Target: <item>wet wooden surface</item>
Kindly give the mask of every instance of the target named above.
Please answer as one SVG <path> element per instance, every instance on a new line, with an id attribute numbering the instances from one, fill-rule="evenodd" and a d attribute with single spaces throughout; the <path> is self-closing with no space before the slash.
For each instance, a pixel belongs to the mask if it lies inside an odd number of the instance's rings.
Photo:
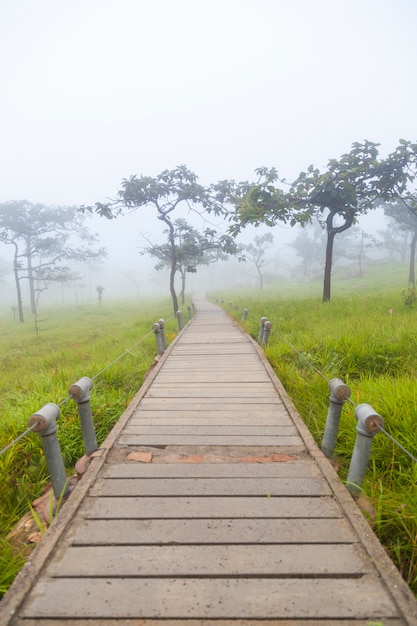
<path id="1" fill-rule="evenodd" d="M 102 448 L 45 539 L 0 606 L 0 624 L 81 626 L 201 625 L 248 626 L 262 623 L 303 626 L 317 624 L 351 625 L 381 622 L 385 625 L 416 624 L 417 604 L 332 468 L 316 446 L 257 346 L 217 307 L 201 301 L 198 314 L 169 349 Z"/>

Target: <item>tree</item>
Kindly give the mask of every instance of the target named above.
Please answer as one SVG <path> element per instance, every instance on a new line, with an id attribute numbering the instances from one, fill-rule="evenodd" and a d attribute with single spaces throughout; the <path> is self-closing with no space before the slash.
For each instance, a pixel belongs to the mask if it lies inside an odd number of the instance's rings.
<path id="1" fill-rule="evenodd" d="M 285 192 L 274 184 L 279 180 L 276 169 L 261 168 L 256 171 L 259 177 L 257 183 L 248 187 L 248 183 L 242 183 L 240 187 L 234 188 L 238 192 L 234 199 L 235 213 L 233 217 L 232 232 L 238 232 L 240 228 L 248 223 L 274 225 L 277 221 L 306 224 L 315 216 L 325 224 L 327 235 L 323 288 L 323 302 L 329 301 L 331 294 L 331 274 L 335 236 L 350 228 L 360 215 L 375 207 L 376 203 L 382 199 L 394 198 L 400 196 L 409 201 L 415 196 L 409 189 L 409 183 L 414 180 L 417 156 L 417 145 L 401 140 L 397 149 L 384 160 L 378 160 L 378 144 L 368 141 L 354 143 L 350 152 L 337 159 L 330 159 L 324 173 L 310 164 L 306 172 L 301 172 L 297 178 Z"/>
<path id="2" fill-rule="evenodd" d="M 263 288 L 263 278 L 262 269 L 265 263 L 264 257 L 267 249 L 271 247 L 273 243 L 273 236 L 270 232 L 263 235 L 254 237 L 254 243 L 250 243 L 243 246 L 245 253 L 245 257 L 249 260 L 254 263 L 258 274 L 259 286 L 261 291 Z"/>
<path id="3" fill-rule="evenodd" d="M 97 285 L 96 288 L 97 293 L 98 297 L 99 306 L 101 306 L 103 297 L 104 287 L 101 285 Z"/>
<path id="4" fill-rule="evenodd" d="M 410 286 L 414 287 L 416 283 L 415 274 L 415 265 L 417 241 L 417 202 L 412 198 L 408 198 L 406 202 L 398 199 L 396 203 L 384 205 L 384 213 L 396 223 L 399 229 L 408 234 L 411 234 L 410 247 L 409 272 L 408 282 Z"/>
<path id="5" fill-rule="evenodd" d="M 325 243 L 324 228 L 317 220 L 313 220 L 311 225 L 307 225 L 303 228 L 298 236 L 288 245 L 295 249 L 296 256 L 301 258 L 302 267 L 304 279 L 308 280 L 313 274 L 317 273 L 318 269 L 322 264 L 323 251 L 325 247 Z"/>
<path id="6" fill-rule="evenodd" d="M 172 269 L 173 256 L 176 260 L 176 271 L 180 276 L 181 281 L 180 300 L 183 305 L 185 301 L 185 290 L 187 273 L 196 273 L 199 265 L 207 265 L 218 260 L 226 258 L 228 254 L 237 254 L 237 247 L 231 235 L 219 235 L 216 231 L 206 228 L 201 234 L 183 218 L 178 218 L 173 222 L 174 232 L 173 236 L 175 248 L 173 249 L 171 241 L 171 232 L 168 228 L 163 231 L 167 236 L 167 242 L 160 244 L 153 244 L 147 239 L 149 246 L 144 249 L 143 253 L 147 253 L 158 260 L 155 270 Z"/>
<path id="7" fill-rule="evenodd" d="M 374 236 L 363 231 L 358 226 L 354 226 L 344 233 L 340 240 L 339 253 L 340 256 L 357 263 L 358 276 L 363 277 L 363 266 L 369 259 L 367 252 L 371 249 L 380 248 L 381 244 Z"/>
<path id="8" fill-rule="evenodd" d="M 17 302 L 20 323 L 24 321 L 21 281 L 25 279 L 28 281 L 31 311 L 36 316 L 38 295 L 53 281 L 62 282 L 72 280 L 75 276 L 74 272 L 66 263 L 81 262 L 92 258 L 99 259 L 104 257 L 106 253 L 103 248 L 95 250 L 90 246 L 97 241 L 97 237 L 91 234 L 84 223 L 85 219 L 75 207 L 62 207 L 33 204 L 25 200 L 0 203 L 0 241 L 7 245 L 12 245 L 14 249 L 13 268 L 17 297 Z M 83 244 L 77 247 L 73 244 L 74 240 L 80 240 Z"/>
<path id="9" fill-rule="evenodd" d="M 205 212 L 212 213 L 217 215 L 224 214 L 222 189 L 221 185 L 205 187 L 197 183 L 197 176 L 184 165 L 180 165 L 172 170 L 165 170 L 156 177 L 134 175 L 122 181 L 122 188 L 118 193 L 117 198 L 107 203 L 97 203 L 93 206 L 82 206 L 81 210 L 96 213 L 111 220 L 127 211 L 135 211 L 141 208 L 149 207 L 155 209 L 157 218 L 166 225 L 168 261 L 170 274 L 169 287 L 175 314 L 178 310 L 178 299 L 175 288 L 175 276 L 179 267 L 178 251 L 175 224 L 172 217 L 173 212 L 180 206 L 185 206 L 189 210 L 201 214 Z M 213 237 L 217 236 L 216 231 L 212 230 Z"/>

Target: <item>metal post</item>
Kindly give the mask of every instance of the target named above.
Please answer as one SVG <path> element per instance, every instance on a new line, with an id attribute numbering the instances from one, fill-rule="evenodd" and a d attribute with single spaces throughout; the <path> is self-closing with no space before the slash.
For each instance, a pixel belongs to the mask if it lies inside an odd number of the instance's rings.
<path id="1" fill-rule="evenodd" d="M 29 426 L 34 426 L 33 430 L 41 435 L 42 440 L 42 444 L 51 480 L 54 495 L 57 500 L 68 495 L 68 490 L 67 477 L 59 443 L 56 432 L 58 428 L 56 421 L 60 414 L 59 406 L 52 403 L 47 403 L 35 414 L 31 415 L 28 422 Z"/>
<path id="2" fill-rule="evenodd" d="M 178 310 L 176 314 L 178 321 L 178 325 L 180 332 L 183 328 L 183 320 L 182 311 L 180 310 Z"/>
<path id="3" fill-rule="evenodd" d="M 267 320 L 267 318 L 266 317 L 262 317 L 261 320 L 259 332 L 258 337 L 258 343 L 262 345 L 264 329 L 264 325 Z"/>
<path id="4" fill-rule="evenodd" d="M 161 339 L 161 345 L 163 350 L 165 350 L 167 346 L 166 340 L 165 327 L 165 323 L 163 318 L 160 318 L 158 322 L 160 327 Z"/>
<path id="5" fill-rule="evenodd" d="M 327 458 L 331 458 L 336 444 L 341 412 L 345 401 L 348 400 L 351 394 L 350 388 L 337 378 L 335 378 L 329 381 L 328 386 L 330 390 L 329 405 L 325 428 L 323 436 L 321 449 Z"/>
<path id="6" fill-rule="evenodd" d="M 248 313 L 248 309 L 246 308 L 244 308 L 242 314 L 242 321 L 245 321 L 247 319 Z"/>
<path id="7" fill-rule="evenodd" d="M 262 342 L 261 341 L 262 346 L 267 346 L 269 338 L 269 336 L 272 326 L 271 322 L 267 320 L 264 324 Z"/>
<path id="8" fill-rule="evenodd" d="M 349 469 L 347 480 L 347 487 L 350 492 L 355 495 L 359 495 L 366 470 L 369 458 L 373 437 L 380 431 L 380 427 L 384 427 L 384 419 L 377 413 L 373 409 L 369 404 L 360 404 L 355 409 L 355 417 L 359 420 L 356 428 L 357 435 Z"/>
<path id="9" fill-rule="evenodd" d="M 191 321 L 192 317 L 192 310 L 191 306 L 187 305 L 189 306 L 187 306 L 188 314 L 189 321 Z"/>
<path id="10" fill-rule="evenodd" d="M 93 380 L 87 377 L 83 377 L 70 386 L 67 393 L 76 401 L 80 420 L 85 450 L 86 454 L 90 455 L 98 449 L 93 418 L 90 403 L 90 395 L 89 393 L 93 386 Z"/>
<path id="11" fill-rule="evenodd" d="M 152 328 L 155 335 L 157 347 L 158 354 L 162 354 L 163 352 L 163 348 L 161 338 L 160 326 L 158 322 L 157 322 L 153 324 Z"/>

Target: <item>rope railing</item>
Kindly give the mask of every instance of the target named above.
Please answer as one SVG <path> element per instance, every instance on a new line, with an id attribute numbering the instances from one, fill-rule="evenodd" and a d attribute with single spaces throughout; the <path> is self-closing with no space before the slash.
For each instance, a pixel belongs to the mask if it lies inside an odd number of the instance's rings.
<path id="1" fill-rule="evenodd" d="M 91 377 L 84 376 L 69 387 L 67 397 L 57 404 L 53 403 L 47 403 L 38 411 L 30 416 L 27 429 L 12 441 L 0 450 L 0 456 L 10 449 L 23 438 L 33 431 L 41 436 L 43 449 L 51 479 L 54 496 L 58 500 L 68 495 L 68 480 L 57 435 L 57 421 L 60 415 L 60 408 L 71 399 L 75 400 L 78 409 L 85 452 L 83 459 L 88 458 L 98 449 L 92 413 L 90 405 L 90 392 L 95 381 L 119 361 L 127 355 L 135 356 L 132 350 L 145 341 L 153 334 L 155 335 L 158 354 L 162 354 L 167 346 L 165 331 L 165 324 L 177 318 L 179 332 L 184 328 L 183 313 L 179 311 L 167 320 L 161 319 L 152 325 L 152 330 L 137 341 Z M 78 478 L 87 468 L 89 463 L 81 462 L 78 467 L 83 469 L 78 471 L 76 464 Z M 191 320 L 195 308 L 188 307 L 189 319 Z"/>
<path id="2" fill-rule="evenodd" d="M 258 336 L 258 342 L 262 348 L 266 348 L 271 334 L 279 337 L 280 341 L 286 345 L 306 364 L 317 374 L 327 382 L 330 392 L 329 405 L 325 428 L 322 439 L 321 449 L 328 458 L 332 457 L 336 443 L 343 404 L 347 402 L 354 407 L 354 415 L 356 419 L 356 428 L 357 434 L 346 482 L 346 486 L 353 495 L 359 495 L 362 490 L 362 485 L 369 459 L 373 437 L 379 433 L 383 434 L 415 463 L 417 463 L 417 458 L 385 429 L 384 419 L 370 405 L 365 403 L 357 404 L 350 399 L 350 388 L 337 378 L 330 379 L 307 358 L 272 327 L 271 323 L 265 316 L 261 318 Z M 242 321 L 247 320 L 249 309 L 245 308 L 242 313 Z"/>

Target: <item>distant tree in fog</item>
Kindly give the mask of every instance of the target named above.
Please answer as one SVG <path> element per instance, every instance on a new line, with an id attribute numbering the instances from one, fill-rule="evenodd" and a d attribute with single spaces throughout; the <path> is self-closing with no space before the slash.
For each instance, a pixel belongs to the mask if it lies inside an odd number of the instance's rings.
<path id="1" fill-rule="evenodd" d="M 243 249 L 245 254 L 245 258 L 255 264 L 258 276 L 259 287 L 262 291 L 263 285 L 263 276 L 262 269 L 265 264 L 265 253 L 273 244 L 273 236 L 270 232 L 263 235 L 254 237 L 254 243 L 250 243 L 243 246 Z"/>
<path id="2" fill-rule="evenodd" d="M 398 225 L 395 221 L 391 220 L 388 224 L 388 228 L 384 230 L 378 230 L 377 233 L 381 239 L 381 248 L 386 250 L 392 259 L 397 254 L 399 258 L 404 264 L 406 261 L 409 246 L 409 233 L 400 229 Z"/>
<path id="3" fill-rule="evenodd" d="M 410 245 L 409 274 L 408 281 L 410 285 L 415 286 L 416 281 L 415 276 L 415 268 L 417 237 L 417 202 L 412 199 L 408 199 L 407 202 L 400 200 L 398 200 L 394 203 L 384 205 L 384 213 L 397 225 L 398 229 L 411 236 Z"/>
<path id="4" fill-rule="evenodd" d="M 104 287 L 101 285 L 97 285 L 96 288 L 96 293 L 97 291 L 99 305 L 101 306 L 103 297 Z"/>
<path id="5" fill-rule="evenodd" d="M 169 285 L 175 314 L 178 310 L 178 299 L 175 287 L 175 277 L 179 269 L 178 249 L 175 223 L 172 217 L 173 212 L 181 205 L 201 215 L 206 212 L 218 215 L 225 213 L 223 203 L 225 196 L 218 187 L 214 186 L 205 187 L 197 183 L 197 176 L 183 164 L 172 170 L 165 170 L 156 177 L 134 175 L 122 181 L 122 188 L 118 193 L 117 199 L 104 203 L 97 203 L 93 206 L 82 206 L 79 210 L 93 212 L 109 219 L 113 219 L 127 211 L 131 212 L 148 207 L 156 211 L 156 217 L 167 226 L 167 257 L 170 274 Z M 230 243 L 229 253 L 234 254 L 238 253 L 238 247 L 230 236 Z M 213 229 L 202 236 L 210 238 L 219 238 L 218 234 Z"/>
<path id="6" fill-rule="evenodd" d="M 299 231 L 300 233 L 289 245 L 294 248 L 297 256 L 301 258 L 302 269 L 304 278 L 310 277 L 318 269 L 323 267 L 324 253 L 326 244 L 325 231 L 323 226 L 315 219 L 311 225 L 307 225 Z"/>
<path id="7" fill-rule="evenodd" d="M 357 273 L 359 277 L 363 277 L 363 271 L 364 265 L 369 259 L 368 253 L 370 249 L 382 248 L 382 244 L 378 241 L 376 237 L 363 231 L 357 226 L 352 226 L 340 239 L 338 249 L 338 256 L 345 258 L 354 262 L 357 264 Z"/>
<path id="8" fill-rule="evenodd" d="M 0 243 L 14 247 L 13 269 L 17 298 L 17 304 L 20 322 L 24 322 L 21 280 L 28 280 L 31 313 L 36 316 L 38 298 L 41 291 L 45 290 L 52 281 L 61 283 L 73 280 L 76 276 L 70 265 L 75 262 L 79 262 L 94 258 L 99 259 L 106 255 L 104 248 L 94 250 L 90 247 L 97 242 L 97 237 L 91 234 L 85 224 L 85 219 L 75 207 L 48 206 L 36 204 L 24 200 L 0 203 Z M 73 241 L 81 241 L 81 246 L 75 246 Z"/>

